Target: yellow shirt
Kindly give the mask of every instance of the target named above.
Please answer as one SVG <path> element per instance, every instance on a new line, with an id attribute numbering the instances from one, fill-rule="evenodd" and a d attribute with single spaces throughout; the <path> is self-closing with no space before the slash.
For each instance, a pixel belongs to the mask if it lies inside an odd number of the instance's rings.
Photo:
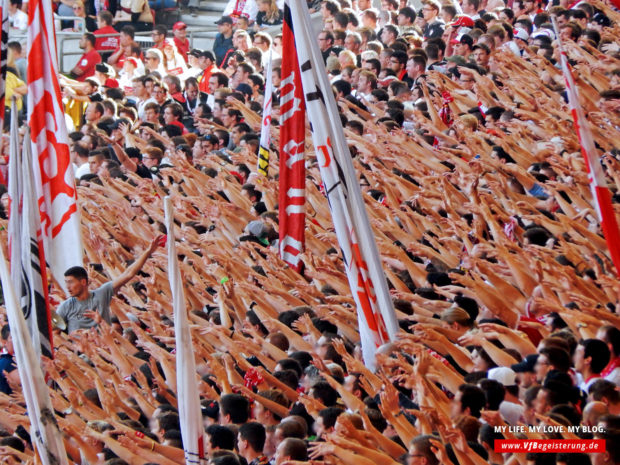
<path id="1" fill-rule="evenodd" d="M 14 94 L 14 89 L 21 86 L 26 84 L 13 73 L 11 71 L 7 71 L 6 78 L 5 97 L 6 105 L 10 107 L 11 103 L 11 99 Z M 23 105 L 21 96 L 17 95 L 16 104 L 17 110 L 21 111 Z"/>

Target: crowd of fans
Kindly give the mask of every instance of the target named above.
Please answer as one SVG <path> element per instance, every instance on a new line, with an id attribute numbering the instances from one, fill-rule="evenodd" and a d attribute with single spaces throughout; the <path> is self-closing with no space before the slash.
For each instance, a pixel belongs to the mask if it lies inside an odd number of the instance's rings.
<path id="1" fill-rule="evenodd" d="M 620 283 L 603 237 L 568 104 L 552 17 L 556 18 L 616 209 L 620 200 L 620 13 L 601 0 L 544 3 L 528 0 L 465 0 L 460 4 L 426 0 L 417 7 L 404 1 L 383 0 L 377 9 L 367 0 L 308 1 L 308 9 L 322 16 L 323 28 L 317 33 L 382 259 L 401 330 L 397 340 L 380 348 L 374 374 L 362 362 L 355 306 L 346 277 L 310 138 L 306 142 L 306 247 L 301 274 L 290 269 L 278 258 L 278 114 L 282 37 L 271 27 L 282 22 L 282 11 L 273 0 L 246 0 L 220 19 L 213 50 L 191 49 L 184 23 L 151 26 L 153 47 L 141 48 L 134 35 L 148 24 L 133 5 L 149 3 L 120 1 L 117 12 L 98 11 L 95 29 L 81 38 L 84 54 L 69 76 L 61 76 L 88 268 L 67 270 L 68 297 L 55 282 L 50 295 L 56 312 L 55 359 L 43 363 L 50 379 L 50 393 L 70 460 L 77 464 L 182 464 L 184 455 L 177 408 L 174 333 L 166 255 L 157 236 L 164 232 L 162 198 L 173 197 L 179 257 L 191 323 L 206 440 L 206 462 L 213 465 L 329 465 L 620 464 Z M 35 463 L 26 410 L 12 354 L 11 330 L 3 324 L 0 363 L 0 463 Z M 606 440 L 604 453 L 498 453 L 493 444 L 498 439 L 594 439 Z M 269 176 L 255 173 L 266 78 L 272 78 L 275 96 Z M 585 426 L 577 432 L 497 432 L 496 426 Z M 272 76 L 263 75 L 270 55 L 274 58 Z M 59 9 L 82 2 L 62 0 Z"/>

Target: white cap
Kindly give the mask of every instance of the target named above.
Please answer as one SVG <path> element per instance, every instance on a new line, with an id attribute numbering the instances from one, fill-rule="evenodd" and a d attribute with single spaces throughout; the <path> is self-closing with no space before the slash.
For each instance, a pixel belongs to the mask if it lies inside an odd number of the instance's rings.
<path id="1" fill-rule="evenodd" d="M 497 381 L 506 387 L 516 385 L 516 374 L 511 368 L 505 367 L 496 367 L 498 368 L 493 368 L 488 371 L 488 379 Z"/>
<path id="2" fill-rule="evenodd" d="M 523 29 L 522 29 L 519 28 L 514 30 L 514 38 L 516 38 L 526 41 L 529 39 L 529 34 Z"/>
<path id="3" fill-rule="evenodd" d="M 533 33 L 532 36 L 533 39 L 540 36 L 546 36 L 550 38 L 551 40 L 555 40 L 555 35 L 553 31 L 549 29 L 545 28 L 540 28 L 540 29 Z"/>

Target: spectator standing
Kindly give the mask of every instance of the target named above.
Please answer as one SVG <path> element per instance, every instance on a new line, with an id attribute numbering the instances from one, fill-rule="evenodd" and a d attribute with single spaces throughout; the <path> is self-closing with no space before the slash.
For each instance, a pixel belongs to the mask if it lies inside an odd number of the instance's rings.
<path id="1" fill-rule="evenodd" d="M 153 26 L 153 15 L 148 0 L 120 0 L 118 9 L 115 16 L 115 23 L 117 30 L 121 30 L 123 26 L 132 25 L 136 31 L 149 31 Z"/>
<path id="2" fill-rule="evenodd" d="M 179 21 L 174 24 L 173 29 L 173 40 L 177 50 L 180 55 L 182 56 L 186 63 L 188 63 L 188 54 L 190 50 L 190 44 L 187 38 L 187 25 L 183 22 Z"/>
<path id="3" fill-rule="evenodd" d="M 10 30 L 16 32 L 21 33 L 25 32 L 28 26 L 28 17 L 26 13 L 21 10 L 22 6 L 22 0 L 10 0 L 9 5 L 9 22 Z"/>
<path id="4" fill-rule="evenodd" d="M 103 9 L 97 16 L 97 30 L 94 31 L 95 36 L 107 35 L 108 37 L 96 37 L 95 49 L 99 52 L 108 52 L 116 50 L 120 44 L 120 37 L 112 25 L 113 23 L 113 15 L 108 11 Z"/>
<path id="5" fill-rule="evenodd" d="M 219 31 L 215 38 L 213 49 L 216 59 L 216 65 L 221 68 L 223 68 L 229 54 L 234 50 L 233 41 L 233 22 L 231 16 L 222 16 L 222 18 L 216 22 Z"/>

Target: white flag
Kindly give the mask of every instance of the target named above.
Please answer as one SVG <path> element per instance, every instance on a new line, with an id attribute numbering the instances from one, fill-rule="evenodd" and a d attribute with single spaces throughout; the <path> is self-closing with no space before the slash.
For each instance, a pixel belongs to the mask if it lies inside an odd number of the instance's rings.
<path id="1" fill-rule="evenodd" d="M 273 56 L 272 51 L 270 49 L 268 63 L 266 71 L 266 78 L 261 128 L 257 172 L 267 177 L 268 173 L 269 161 L 270 133 L 272 114 L 273 87 L 272 72 L 272 66 Z"/>
<path id="2" fill-rule="evenodd" d="M 31 426 L 30 435 L 43 465 L 68 465 L 67 456 L 42 371 L 30 338 L 29 332 L 12 283 L 2 248 L 0 246 L 0 276 L 15 355 L 23 393 Z"/>
<path id="3" fill-rule="evenodd" d="M 198 391 L 193 345 L 188 321 L 183 288 L 183 283 L 178 263 L 174 232 L 174 212 L 169 195 L 164 200 L 165 219 L 167 231 L 168 259 L 168 276 L 172 293 L 175 331 L 176 353 L 177 397 L 181 431 L 186 463 L 200 463 L 204 456 L 204 439 L 201 408 Z"/>
<path id="4" fill-rule="evenodd" d="M 306 4 L 301 0 L 286 0 L 284 18 L 291 14 L 306 105 L 322 179 L 328 199 L 339 244 L 342 251 L 349 283 L 356 303 L 364 360 L 367 367 L 374 370 L 376 348 L 394 338 L 398 330 L 398 325 L 381 262 L 365 208 L 355 171 L 321 53 L 311 23 Z"/>
<path id="5" fill-rule="evenodd" d="M 15 108 L 15 102 L 12 102 L 10 137 L 9 182 L 9 193 L 11 200 L 11 209 L 8 228 L 11 259 L 11 279 L 20 299 L 20 305 L 28 326 L 36 355 L 40 358 L 41 354 L 53 359 L 53 350 L 50 313 L 48 305 L 45 261 L 41 239 L 41 225 L 38 207 L 34 195 L 32 162 L 28 131 L 24 139 L 23 153 L 19 154 L 19 141 L 17 112 Z"/>

